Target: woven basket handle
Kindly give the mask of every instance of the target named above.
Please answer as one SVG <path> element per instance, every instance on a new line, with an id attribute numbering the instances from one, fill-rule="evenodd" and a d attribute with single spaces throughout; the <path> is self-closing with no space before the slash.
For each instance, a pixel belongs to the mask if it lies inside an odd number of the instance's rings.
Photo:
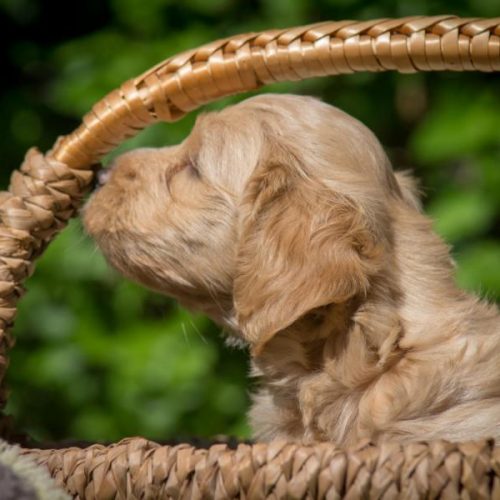
<path id="1" fill-rule="evenodd" d="M 8 360 L 7 353 L 13 342 L 9 333 L 16 311 L 16 305 L 23 292 L 22 282 L 33 272 L 33 263 L 55 235 L 76 212 L 94 176 L 94 164 L 117 145 L 149 125 L 159 121 L 174 121 L 193 109 L 222 97 L 255 89 L 265 84 L 361 71 L 377 71 L 394 70 L 405 72 L 450 70 L 457 71 L 500 71 L 500 19 L 464 19 L 451 16 L 418 17 L 357 22 L 353 21 L 328 22 L 293 28 L 240 35 L 214 42 L 167 59 L 137 78 L 130 80 L 98 102 L 84 118 L 79 128 L 69 135 L 59 138 L 52 150 L 45 156 L 35 149 L 29 151 L 21 168 L 13 173 L 9 191 L 0 193 L 0 382 L 3 377 Z M 0 408 L 5 404 L 5 391 L 0 389 Z"/>

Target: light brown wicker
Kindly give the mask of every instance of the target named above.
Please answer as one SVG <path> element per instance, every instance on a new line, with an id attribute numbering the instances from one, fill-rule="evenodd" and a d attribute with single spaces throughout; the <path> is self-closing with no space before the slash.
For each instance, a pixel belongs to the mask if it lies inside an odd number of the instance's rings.
<path id="1" fill-rule="evenodd" d="M 500 71 L 500 19 L 463 19 L 451 16 L 417 17 L 357 22 L 353 21 L 327 22 L 295 28 L 240 35 L 214 42 L 168 59 L 137 78 L 126 82 L 94 106 L 75 132 L 58 140 L 52 150 L 44 156 L 34 148 L 29 151 L 21 168 L 13 173 L 9 191 L 0 193 L 0 381 L 4 375 L 13 341 L 9 332 L 14 320 L 17 302 L 24 292 L 22 284 L 33 271 L 35 260 L 76 211 L 94 176 L 93 164 L 119 143 L 150 124 L 161 120 L 172 121 L 203 104 L 228 95 L 254 89 L 273 82 L 362 71 Z M 283 498 L 394 497 L 500 498 L 500 451 L 489 442 L 456 445 L 440 442 L 402 446 L 394 444 L 379 446 L 365 443 L 353 450 L 343 451 L 330 444 L 305 447 L 283 443 L 241 445 L 234 451 L 221 444 L 198 450 L 186 444 L 168 448 L 136 437 L 108 447 L 100 445 L 53 450 L 25 450 L 47 466 L 60 483 L 77 498 Z M 0 395 L 0 405 L 5 405 L 6 391 L 3 386 Z"/>

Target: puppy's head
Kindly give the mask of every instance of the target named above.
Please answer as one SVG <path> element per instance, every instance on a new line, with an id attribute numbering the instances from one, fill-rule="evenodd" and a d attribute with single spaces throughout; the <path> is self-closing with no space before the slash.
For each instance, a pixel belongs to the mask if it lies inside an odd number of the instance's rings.
<path id="1" fill-rule="evenodd" d="M 381 146 L 371 132 L 359 122 L 339 110 L 312 98 L 263 94 L 220 112 L 200 116 L 189 138 L 178 146 L 159 149 L 139 149 L 116 158 L 107 182 L 91 198 L 84 211 L 84 223 L 89 234 L 94 237 L 111 264 L 127 276 L 149 287 L 176 298 L 184 305 L 204 312 L 246 339 L 256 350 L 276 334 L 316 308 L 329 304 L 345 302 L 368 292 L 372 277 L 380 271 L 390 250 L 390 218 L 388 200 L 410 198 L 407 187 L 399 187 Z"/>

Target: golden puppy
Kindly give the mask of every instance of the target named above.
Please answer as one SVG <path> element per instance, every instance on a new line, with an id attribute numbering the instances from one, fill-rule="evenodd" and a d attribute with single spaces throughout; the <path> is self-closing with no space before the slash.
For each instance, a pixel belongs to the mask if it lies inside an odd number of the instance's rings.
<path id="1" fill-rule="evenodd" d="M 123 155 L 114 162 L 106 184 L 94 194 L 84 211 L 84 223 L 112 265 L 128 277 L 175 298 L 186 307 L 204 312 L 251 346 L 254 374 L 263 380 L 249 416 L 257 439 L 280 437 L 307 441 L 328 440 L 347 445 L 361 438 L 409 440 L 447 439 L 457 441 L 500 436 L 500 330 L 498 309 L 456 288 L 448 246 L 432 230 L 430 220 L 421 212 L 414 181 L 407 175 L 393 172 L 380 143 L 364 125 L 339 110 L 312 98 L 286 95 L 260 95 L 220 112 L 200 116 L 190 136 L 179 146 L 156 149 L 140 149 Z"/>

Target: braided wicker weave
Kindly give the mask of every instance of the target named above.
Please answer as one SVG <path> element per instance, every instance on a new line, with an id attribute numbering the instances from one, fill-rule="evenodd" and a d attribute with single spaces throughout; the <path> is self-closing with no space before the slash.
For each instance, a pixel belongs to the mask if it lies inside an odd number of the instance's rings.
<path id="1" fill-rule="evenodd" d="M 451 16 L 356 21 L 326 22 L 303 27 L 246 34 L 218 41 L 170 58 L 106 96 L 84 117 L 82 125 L 70 135 L 60 138 L 50 152 L 43 156 L 36 148 L 29 151 L 21 168 L 13 173 L 9 191 L 0 193 L 0 381 L 4 375 L 13 341 L 10 332 L 25 279 L 34 271 L 34 261 L 77 210 L 93 179 L 95 162 L 125 139 L 158 120 L 173 121 L 201 105 L 231 94 L 251 90 L 273 82 L 362 71 L 500 71 L 500 19 L 463 19 Z M 336 498 L 340 496 L 388 498 L 400 497 L 500 498 L 500 450 L 488 442 L 455 445 L 441 442 L 423 444 L 374 446 L 366 442 L 353 450 L 343 451 L 330 444 L 305 447 L 283 443 L 240 445 L 234 451 L 221 444 L 199 450 L 184 444 L 168 448 L 136 437 L 108 447 L 96 445 L 83 449 L 25 450 L 47 466 L 60 483 L 77 498 L 156 498 L 160 497 L 219 498 Z M 6 390 L 3 386 L 0 392 L 0 406 L 5 406 Z"/>

